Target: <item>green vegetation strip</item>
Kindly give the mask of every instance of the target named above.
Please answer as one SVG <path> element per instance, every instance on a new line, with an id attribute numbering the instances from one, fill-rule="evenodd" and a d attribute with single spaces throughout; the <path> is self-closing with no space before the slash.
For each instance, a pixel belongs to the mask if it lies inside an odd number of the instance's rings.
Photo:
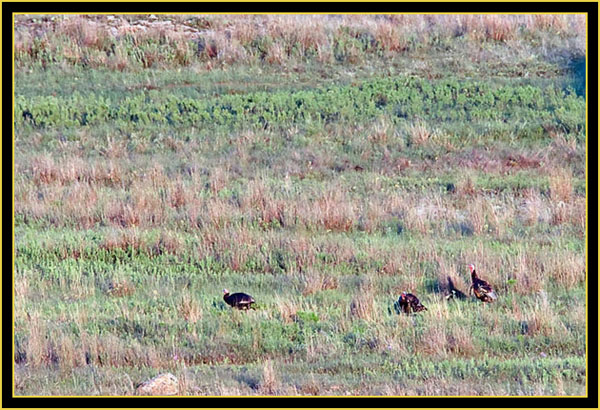
<path id="1" fill-rule="evenodd" d="M 362 84 L 293 92 L 256 92 L 240 95 L 224 95 L 212 98 L 184 98 L 163 93 L 158 90 L 143 91 L 120 100 L 114 100 L 93 94 L 83 95 L 76 93 L 69 97 L 41 96 L 29 97 L 17 96 L 15 100 L 15 125 L 31 124 L 35 127 L 78 127 L 111 122 L 118 126 L 129 124 L 160 124 L 190 126 L 220 125 L 235 128 L 243 126 L 267 126 L 314 123 L 319 125 L 339 121 L 366 121 L 387 114 L 395 121 L 418 118 L 422 120 L 496 122 L 509 121 L 514 124 L 553 124 L 567 132 L 584 130 L 585 124 L 585 100 L 570 89 L 565 90 L 550 86 L 539 88 L 530 85 L 508 86 L 497 86 L 493 82 L 471 81 L 460 82 L 451 78 L 433 82 L 423 79 L 402 77 L 379 79 Z"/>

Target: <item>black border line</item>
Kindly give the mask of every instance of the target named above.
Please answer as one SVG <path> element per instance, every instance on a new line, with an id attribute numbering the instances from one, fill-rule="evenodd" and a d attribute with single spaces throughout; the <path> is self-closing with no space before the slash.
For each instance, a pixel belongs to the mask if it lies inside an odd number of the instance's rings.
<path id="1" fill-rule="evenodd" d="M 167 3 L 151 2 L 105 2 L 101 3 L 93 2 L 78 3 L 74 2 L 18 2 L 2 3 L 3 11 L 19 13 L 54 13 L 61 12 L 80 13 L 84 14 L 97 12 L 108 13 L 134 13 L 138 14 L 157 13 L 285 13 L 376 13 L 394 12 L 429 13 L 499 13 L 567 13 L 588 12 L 593 13 L 597 8 L 597 2 L 485 2 L 380 2 L 324 2 L 306 1 L 302 2 L 174 2 Z"/>
<path id="2" fill-rule="evenodd" d="M 457 397 L 292 397 L 183 397 L 179 398 L 149 397 L 108 397 L 92 398 L 70 397 L 12 397 L 12 318 L 8 312 L 12 312 L 12 275 L 8 274 L 13 268 L 11 224 L 3 223 L 3 252 L 6 269 L 2 280 L 3 296 L 3 362 L 2 407 L 78 408 L 85 407 L 136 407 L 140 408 L 175 407 L 333 407 L 342 408 L 365 407 L 373 408 L 392 407 L 417 407 L 505 408 L 520 407 L 543 408 L 598 408 L 598 317 L 598 300 L 594 291 L 598 288 L 598 254 L 593 247 L 598 233 L 597 213 L 598 205 L 598 150 L 597 146 L 598 126 L 597 106 L 598 96 L 598 2 L 555 2 L 447 3 L 438 2 L 422 3 L 328 3 L 309 2 L 291 3 L 248 3 L 238 2 L 216 3 L 157 3 L 153 2 L 127 3 L 108 2 L 102 3 L 33 2 L 27 3 L 2 3 L 3 73 L 3 132 L 3 199 L 5 221 L 13 221 L 12 206 L 12 137 L 12 82 L 12 13 L 92 13 L 96 12 L 111 13 L 265 13 L 398 13 L 402 12 L 423 13 L 487 13 L 588 12 L 588 125 L 588 148 L 586 154 L 588 158 L 588 296 L 588 398 L 524 397 L 493 397 L 479 398 Z"/>

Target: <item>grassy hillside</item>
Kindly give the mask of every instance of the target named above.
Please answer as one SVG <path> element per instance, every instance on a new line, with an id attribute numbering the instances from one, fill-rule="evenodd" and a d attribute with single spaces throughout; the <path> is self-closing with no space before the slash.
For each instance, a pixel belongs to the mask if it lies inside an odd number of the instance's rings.
<path id="1" fill-rule="evenodd" d="M 178 377 L 181 395 L 584 395 L 586 378 L 586 218 L 585 19 L 581 16 L 186 16 L 21 16 L 15 22 L 15 390 L 18 395 L 132 395 L 136 384 L 167 370 Z M 468 262 L 498 290 L 499 302 L 487 306 L 475 299 L 446 301 L 449 277 L 465 294 L 470 284 Z M 250 293 L 257 301 L 257 311 L 234 312 L 222 300 L 222 288 Z M 398 315 L 393 306 L 402 290 L 417 294 L 429 311 L 413 316 Z"/>

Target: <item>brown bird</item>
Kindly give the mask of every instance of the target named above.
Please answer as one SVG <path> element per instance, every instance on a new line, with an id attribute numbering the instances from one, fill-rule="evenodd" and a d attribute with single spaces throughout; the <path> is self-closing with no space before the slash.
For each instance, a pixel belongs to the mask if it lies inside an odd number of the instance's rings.
<path id="1" fill-rule="evenodd" d="M 254 298 L 247 294 L 243 293 L 238 293 L 230 294 L 228 290 L 224 288 L 223 292 L 224 294 L 223 298 L 226 303 L 235 308 L 242 310 L 246 310 L 250 308 L 255 309 L 251 305 L 255 302 Z"/>
<path id="2" fill-rule="evenodd" d="M 472 291 L 479 300 L 490 303 L 497 300 L 497 296 L 494 291 L 491 285 L 486 281 L 479 278 L 476 273 L 474 264 L 469 264 L 468 267 L 471 272 L 472 284 L 469 290 L 469 294 Z"/>
<path id="3" fill-rule="evenodd" d="M 406 292 L 402 292 L 397 302 L 399 306 L 401 311 L 407 314 L 413 312 L 417 312 L 422 311 L 428 309 L 422 305 L 418 298 L 414 295 Z"/>

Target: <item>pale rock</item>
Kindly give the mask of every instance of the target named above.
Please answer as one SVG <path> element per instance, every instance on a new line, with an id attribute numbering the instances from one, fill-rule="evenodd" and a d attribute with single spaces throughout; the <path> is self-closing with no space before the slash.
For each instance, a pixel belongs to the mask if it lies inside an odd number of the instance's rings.
<path id="1" fill-rule="evenodd" d="M 138 395 L 148 395 L 157 396 L 178 395 L 178 380 L 172 373 L 165 373 L 164 374 L 160 374 L 151 379 L 144 382 L 137 386 L 135 393 Z"/>

